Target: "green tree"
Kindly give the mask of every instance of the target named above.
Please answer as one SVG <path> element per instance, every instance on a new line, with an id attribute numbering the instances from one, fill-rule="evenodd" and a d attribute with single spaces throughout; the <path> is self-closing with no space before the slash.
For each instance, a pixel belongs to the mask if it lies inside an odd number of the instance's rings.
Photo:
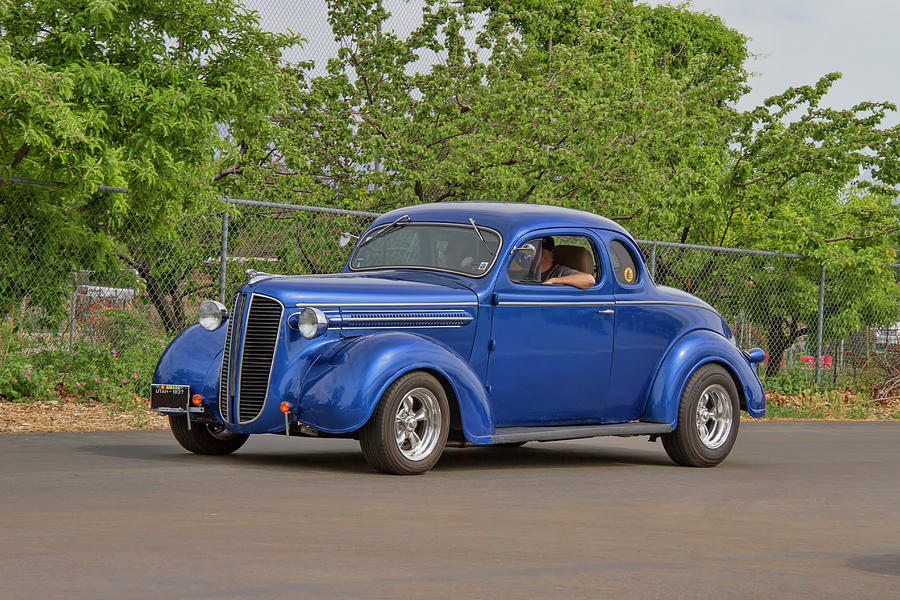
<path id="1" fill-rule="evenodd" d="M 280 63 L 281 50 L 300 41 L 294 36 L 262 32 L 256 15 L 234 1 L 179 0 L 166 3 L 147 0 L 38 0 L 22 3 L 0 0 L 0 176 L 29 178 L 63 183 L 60 187 L 26 189 L 0 181 L 0 199 L 7 214 L 25 203 L 17 219 L 0 223 L 0 256 L 15 256 L 23 241 L 40 263 L 23 260 L 17 266 L 18 276 L 0 278 L 0 304 L 18 302 L 27 294 L 53 311 L 63 290 L 37 274 L 36 267 L 49 264 L 57 274 L 74 268 L 113 269 L 116 255 L 138 267 L 149 288 L 160 287 L 161 294 L 152 296 L 169 329 L 181 328 L 184 320 L 165 306 L 182 277 L 163 279 L 170 265 L 155 273 L 154 263 L 182 215 L 206 209 L 220 191 L 263 179 L 273 167 L 274 116 L 284 107 L 284 92 L 297 77 L 296 70 Z M 128 187 L 129 195 L 96 193 L 99 184 Z M 162 235 L 153 249 L 147 238 Z M 241 184 L 230 182 L 240 173 Z M 143 247 L 151 253 L 136 255 Z"/>
<path id="2" fill-rule="evenodd" d="M 815 326 L 819 265 L 826 264 L 830 283 L 847 293 L 831 293 L 828 326 L 833 336 L 865 321 L 900 312 L 882 262 L 894 262 L 888 238 L 897 228 L 898 130 L 883 127 L 884 116 L 895 109 L 890 103 L 864 102 L 846 111 L 822 107 L 822 99 L 838 76 L 829 74 L 815 85 L 792 88 L 753 110 L 741 113 L 732 105 L 747 89 L 745 38 L 715 18 L 680 7 L 648 7 L 625 1 L 501 0 L 456 4 L 427 2 L 422 25 L 404 41 L 382 26 L 388 15 L 372 0 L 335 0 L 329 3 L 332 28 L 342 50 L 327 72 L 297 93 L 294 109 L 281 122 L 299 152 L 286 158 L 307 198 L 351 208 L 383 209 L 412 202 L 476 199 L 546 202 L 590 210 L 624 221 L 637 236 L 711 245 L 728 245 L 805 254 L 810 261 L 758 278 L 751 317 L 764 328 L 774 374 L 784 349 Z M 712 256 L 691 277 L 690 289 L 737 313 L 740 301 L 721 292 L 722 261 Z M 485 7 L 492 9 L 474 47 L 464 41 L 471 13 Z M 435 51 L 443 58 L 428 71 L 415 70 L 419 57 Z M 695 266 L 671 261 L 661 265 L 677 282 L 680 271 Z M 850 269 L 860 275 L 846 280 L 836 276 Z M 857 300 L 839 301 L 849 293 Z"/>

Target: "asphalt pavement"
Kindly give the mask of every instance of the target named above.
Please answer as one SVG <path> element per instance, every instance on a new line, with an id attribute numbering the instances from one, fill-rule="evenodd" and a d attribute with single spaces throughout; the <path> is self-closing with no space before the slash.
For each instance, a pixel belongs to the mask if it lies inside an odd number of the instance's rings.
<path id="1" fill-rule="evenodd" d="M 377 475 L 364 461 L 355 441 L 256 436 L 231 457 L 204 457 L 183 452 L 168 432 L 0 434 L 0 599 L 331 598 L 899 598 L 900 587 L 900 423 L 744 422 L 731 457 L 713 470 L 675 467 L 658 444 L 643 438 L 610 438 L 526 445 L 521 448 L 448 449 L 434 470 L 420 477 Z"/>

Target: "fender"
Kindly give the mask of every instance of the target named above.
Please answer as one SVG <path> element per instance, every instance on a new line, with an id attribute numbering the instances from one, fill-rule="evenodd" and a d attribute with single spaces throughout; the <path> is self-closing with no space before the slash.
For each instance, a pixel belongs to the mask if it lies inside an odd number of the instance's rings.
<path id="1" fill-rule="evenodd" d="M 191 394 L 200 393 L 206 405 L 216 406 L 218 394 L 218 375 L 221 364 L 221 355 L 224 347 L 227 328 L 225 324 L 212 331 L 205 330 L 196 322 L 180 333 L 168 346 L 159 359 L 152 379 L 152 383 L 173 384 L 189 384 L 191 389 Z"/>
<path id="2" fill-rule="evenodd" d="M 704 364 L 711 362 L 722 363 L 737 377 L 736 386 L 744 398 L 748 413 L 754 418 L 765 416 L 765 399 L 762 386 L 747 357 L 735 346 L 719 334 L 708 330 L 696 330 L 688 333 L 673 344 L 658 370 L 649 396 L 644 418 L 646 420 L 673 424 L 673 428 L 677 427 L 677 421 L 679 404 L 684 386 L 695 370 Z"/>
<path id="3" fill-rule="evenodd" d="M 355 338 L 339 344 L 333 344 L 316 357 L 303 384 L 299 399 L 299 417 L 302 422 L 329 433 L 346 433 L 362 427 L 372 415 L 378 402 L 391 383 L 404 373 L 424 368 L 441 374 L 450 385 L 458 401 L 463 433 L 468 441 L 478 444 L 490 443 L 493 432 L 493 420 L 489 402 L 483 385 L 466 361 L 451 349 L 430 338 L 413 333 L 397 331 L 376 333 Z"/>

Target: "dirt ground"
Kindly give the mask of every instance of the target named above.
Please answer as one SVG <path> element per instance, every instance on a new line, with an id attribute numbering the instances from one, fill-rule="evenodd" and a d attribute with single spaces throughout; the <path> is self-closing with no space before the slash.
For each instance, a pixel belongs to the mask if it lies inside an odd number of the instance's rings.
<path id="1" fill-rule="evenodd" d="M 49 402 L 15 403 L 0 400 L 0 433 L 50 432 L 61 431 L 115 431 L 165 429 L 169 427 L 167 418 L 149 410 L 149 403 L 141 410 L 134 412 L 122 412 L 109 405 L 96 402 L 54 401 Z"/>

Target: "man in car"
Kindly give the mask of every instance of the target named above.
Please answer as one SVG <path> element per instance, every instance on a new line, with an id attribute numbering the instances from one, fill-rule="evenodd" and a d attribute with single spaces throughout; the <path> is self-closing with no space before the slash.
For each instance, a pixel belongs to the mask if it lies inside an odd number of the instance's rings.
<path id="1" fill-rule="evenodd" d="M 581 289 L 587 289 L 594 285 L 595 281 L 592 275 L 577 270 L 554 262 L 554 254 L 555 242 L 551 236 L 547 236 L 541 239 L 541 283 L 549 285 L 571 285 Z"/>

